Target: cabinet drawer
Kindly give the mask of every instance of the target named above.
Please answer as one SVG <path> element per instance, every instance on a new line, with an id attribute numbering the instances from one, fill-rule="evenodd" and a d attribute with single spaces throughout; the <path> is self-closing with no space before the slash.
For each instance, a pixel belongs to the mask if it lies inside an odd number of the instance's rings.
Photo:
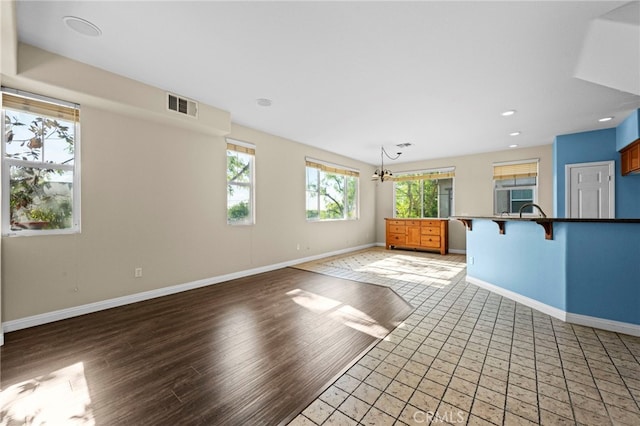
<path id="1" fill-rule="evenodd" d="M 406 231 L 406 226 L 394 225 L 389 225 L 388 228 L 389 232 L 392 233 L 404 234 Z"/>
<path id="2" fill-rule="evenodd" d="M 399 234 L 395 233 L 392 233 L 388 235 L 388 240 L 387 242 L 391 244 L 404 244 L 406 240 L 406 237 L 404 233 Z"/>
<path id="3" fill-rule="evenodd" d="M 425 220 L 423 221 L 422 222 L 422 226 L 425 227 L 440 227 L 441 221 L 437 220 Z"/>
<path id="4" fill-rule="evenodd" d="M 424 236 L 424 234 L 421 238 L 421 246 L 435 248 L 439 248 L 440 246 L 440 237 L 438 236 Z"/>
<path id="5" fill-rule="evenodd" d="M 404 220 L 403 223 L 404 225 L 409 226 L 420 226 L 421 222 L 422 221 L 414 220 Z"/>
<path id="6" fill-rule="evenodd" d="M 397 219 L 393 220 L 388 220 L 386 221 L 388 225 L 393 226 L 420 226 L 422 222 L 423 221 L 417 220 Z"/>
<path id="7" fill-rule="evenodd" d="M 421 229 L 421 234 L 424 235 L 440 235 L 440 227 L 438 226 L 422 226 Z"/>

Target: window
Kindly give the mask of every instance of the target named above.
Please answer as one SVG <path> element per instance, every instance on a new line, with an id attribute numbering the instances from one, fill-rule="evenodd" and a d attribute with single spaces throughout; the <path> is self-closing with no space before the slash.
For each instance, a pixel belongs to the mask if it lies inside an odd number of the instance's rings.
<path id="1" fill-rule="evenodd" d="M 358 218 L 358 198 L 359 172 L 355 170 L 322 162 L 318 160 L 307 159 L 306 164 L 306 219 L 312 221 L 335 220 L 349 220 Z"/>
<path id="2" fill-rule="evenodd" d="M 79 106 L 56 100 L 11 89 L 2 88 L 2 112 L 3 116 L 2 147 L 3 222 L 2 227 L 4 235 L 24 235 L 80 232 L 80 176 L 79 172 L 80 144 Z"/>
<path id="3" fill-rule="evenodd" d="M 255 146 L 244 142 L 228 140 L 227 145 L 227 223 L 235 225 L 251 225 L 255 223 L 254 195 L 254 176 Z"/>
<path id="4" fill-rule="evenodd" d="M 536 203 L 537 199 L 537 187 L 538 159 L 504 163 L 496 163 L 493 165 L 494 173 L 494 215 L 511 214 L 519 214 L 521 206 L 530 203 Z M 528 206 L 523 209 L 522 213 L 533 213 L 533 206 Z"/>
<path id="5" fill-rule="evenodd" d="M 397 174 L 394 178 L 394 217 L 403 218 L 446 218 L 453 215 L 453 188 L 454 168 L 444 168 L 446 169 L 429 170 L 420 172 Z"/>

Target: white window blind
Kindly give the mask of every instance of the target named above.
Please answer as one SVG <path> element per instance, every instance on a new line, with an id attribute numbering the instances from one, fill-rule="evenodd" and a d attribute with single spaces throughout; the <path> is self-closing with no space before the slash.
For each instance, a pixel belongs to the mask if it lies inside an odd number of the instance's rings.
<path id="1" fill-rule="evenodd" d="M 3 89 L 2 100 L 3 107 L 11 109 L 24 111 L 36 115 L 42 115 L 74 122 L 78 122 L 80 113 L 79 106 L 72 104 L 65 105 L 60 101 L 54 101 L 48 102 L 40 99 L 48 99 L 39 95 L 39 99 L 17 96 L 7 91 L 11 89 Z M 25 92 L 25 95 L 36 96 Z"/>
<path id="2" fill-rule="evenodd" d="M 495 163 L 493 165 L 493 176 L 494 180 L 512 179 L 530 177 L 537 177 L 538 173 L 538 159 L 531 160 L 525 160 L 521 162 Z"/>
<path id="3" fill-rule="evenodd" d="M 359 172 L 358 170 L 334 164 L 328 163 L 323 161 L 310 158 L 306 158 L 306 166 L 318 169 L 328 173 L 339 174 L 350 176 L 359 177 Z"/>
<path id="4" fill-rule="evenodd" d="M 227 141 L 227 150 L 229 150 L 247 154 L 251 155 L 255 155 L 255 146 L 247 143 L 242 143 L 238 141 L 233 141 L 231 142 Z"/>
<path id="5" fill-rule="evenodd" d="M 455 168 L 451 167 L 446 168 L 438 169 L 433 169 L 421 171 L 410 173 L 399 173 L 395 176 L 393 178 L 394 181 L 427 180 L 455 178 Z"/>

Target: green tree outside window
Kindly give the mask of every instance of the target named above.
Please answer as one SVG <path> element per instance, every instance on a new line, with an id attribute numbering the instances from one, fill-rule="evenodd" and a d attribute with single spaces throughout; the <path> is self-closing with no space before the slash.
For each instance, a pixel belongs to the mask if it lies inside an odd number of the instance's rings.
<path id="1" fill-rule="evenodd" d="M 73 228 L 73 187 L 75 151 L 75 122 L 45 116 L 5 107 L 4 130 L 3 134 L 5 165 L 9 170 L 9 221 L 11 230 L 16 231 L 28 229 L 42 229 L 47 230 Z"/>
<path id="2" fill-rule="evenodd" d="M 358 197 L 358 176 L 349 176 L 338 173 L 332 173 L 312 167 L 306 167 L 306 216 L 308 220 L 334 220 L 357 219 L 358 215 L 357 203 Z"/>
<path id="3" fill-rule="evenodd" d="M 444 179 L 427 179 L 401 180 L 394 182 L 395 212 L 395 217 L 402 218 L 426 218 L 449 217 L 451 214 L 451 200 L 452 178 Z"/>

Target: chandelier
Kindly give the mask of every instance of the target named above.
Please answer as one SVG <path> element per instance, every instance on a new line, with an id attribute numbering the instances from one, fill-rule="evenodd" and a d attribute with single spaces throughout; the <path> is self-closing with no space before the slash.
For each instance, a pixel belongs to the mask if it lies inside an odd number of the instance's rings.
<path id="1" fill-rule="evenodd" d="M 380 180 L 382 182 L 391 179 L 393 175 L 389 169 L 384 169 L 384 158 L 385 156 L 391 160 L 397 160 L 402 153 L 398 151 L 395 157 L 390 156 L 386 151 L 382 145 L 381 150 L 381 165 L 379 169 L 376 169 L 372 176 L 372 181 Z"/>

